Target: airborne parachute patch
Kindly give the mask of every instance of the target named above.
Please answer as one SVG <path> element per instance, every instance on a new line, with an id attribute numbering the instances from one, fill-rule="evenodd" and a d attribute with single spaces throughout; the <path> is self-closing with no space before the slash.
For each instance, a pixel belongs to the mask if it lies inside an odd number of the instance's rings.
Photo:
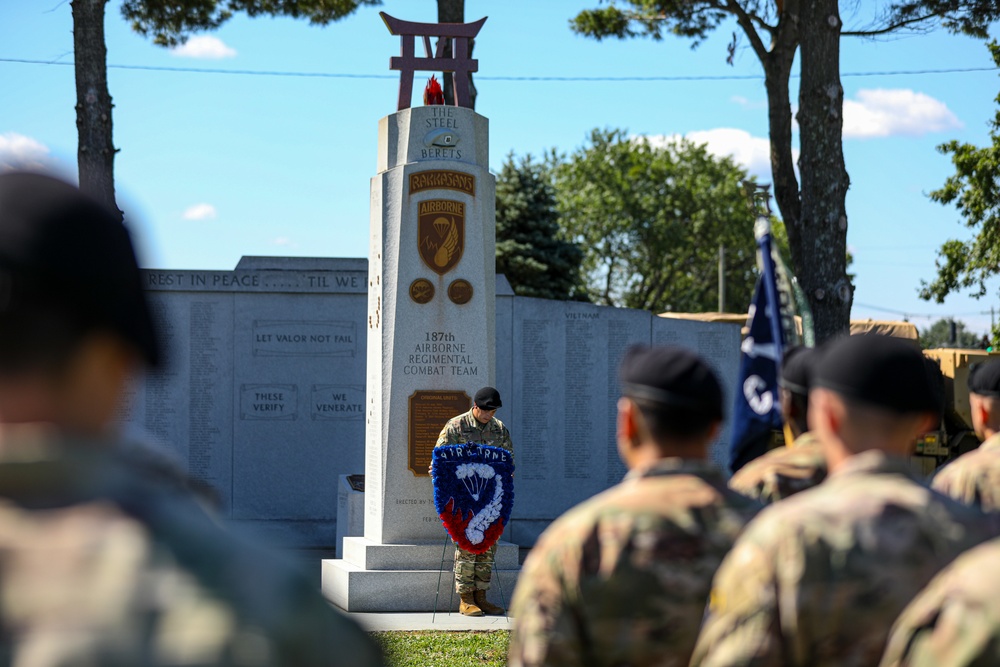
<path id="1" fill-rule="evenodd" d="M 448 533 L 458 546 L 467 551 L 478 554 L 486 551 L 499 539 L 509 520 L 513 503 L 513 476 L 514 466 L 511 454 L 501 447 L 476 443 L 463 443 L 437 447 L 432 450 L 432 477 L 435 507 Z"/>
<path id="2" fill-rule="evenodd" d="M 433 199 L 418 202 L 418 248 L 419 254 L 425 265 L 439 275 L 443 276 L 456 267 L 463 254 L 465 234 L 465 203 L 458 201 Z"/>

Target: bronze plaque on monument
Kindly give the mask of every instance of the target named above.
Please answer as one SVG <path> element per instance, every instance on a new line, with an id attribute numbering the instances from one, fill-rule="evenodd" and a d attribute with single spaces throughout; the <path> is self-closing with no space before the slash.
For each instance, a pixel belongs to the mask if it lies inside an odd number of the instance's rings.
<path id="1" fill-rule="evenodd" d="M 409 179 L 410 195 L 426 190 L 448 189 L 466 193 L 471 196 L 475 197 L 475 176 L 467 173 L 449 170 L 430 170 L 421 172 L 411 173 Z"/>
<path id="2" fill-rule="evenodd" d="M 434 285 L 424 278 L 419 278 L 411 283 L 409 291 L 410 296 L 413 301 L 419 304 L 425 304 L 429 302 L 433 299 L 435 291 Z"/>
<path id="3" fill-rule="evenodd" d="M 451 418 L 467 412 L 471 406 L 471 399 L 465 391 L 416 391 L 409 397 L 408 408 L 408 468 L 417 476 L 427 476 L 433 450 L 442 429 Z"/>
<path id="4" fill-rule="evenodd" d="M 418 203 L 418 249 L 421 258 L 428 267 L 439 275 L 443 275 L 455 268 L 461 258 L 464 247 L 465 206 L 463 202 L 448 200 L 426 200 Z"/>
<path id="5" fill-rule="evenodd" d="M 467 280 L 459 279 L 452 282 L 448 288 L 448 295 L 451 301 L 458 305 L 463 305 L 467 303 L 471 300 L 473 293 L 473 287 Z"/>

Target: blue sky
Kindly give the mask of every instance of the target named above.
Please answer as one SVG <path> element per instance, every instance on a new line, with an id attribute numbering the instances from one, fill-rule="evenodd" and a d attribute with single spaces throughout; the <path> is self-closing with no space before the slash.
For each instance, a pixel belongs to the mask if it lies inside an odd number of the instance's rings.
<path id="1" fill-rule="evenodd" d="M 284 72 L 284 76 L 110 68 L 118 195 L 147 267 L 179 269 L 232 269 L 242 255 L 366 257 L 368 244 L 369 180 L 376 170 L 377 119 L 394 111 L 398 80 L 387 64 L 399 48 L 374 9 L 364 8 L 343 21 L 320 28 L 303 21 L 235 18 L 216 32 L 197 37 L 182 51 L 168 51 L 131 32 L 110 0 L 106 25 L 109 65 Z M 733 26 L 725 26 L 694 51 L 685 39 L 594 42 L 570 33 L 568 19 L 597 0 L 466 0 L 466 21 L 489 16 L 475 47 L 479 66 L 477 111 L 491 120 L 491 166 L 497 171 L 508 153 L 539 155 L 551 147 L 567 153 L 583 144 L 593 127 L 619 128 L 647 136 L 685 135 L 706 143 L 715 152 L 732 154 L 768 183 L 766 102 L 759 64 L 743 42 L 732 68 L 724 62 Z M 1000 311 L 995 281 L 981 301 L 957 294 L 940 306 L 917 298 L 920 280 L 933 278 L 936 250 L 945 239 L 969 236 L 955 211 L 925 197 L 952 173 L 951 162 L 934 147 L 950 139 L 986 145 L 1000 80 L 983 43 L 938 33 L 877 41 L 843 39 L 841 67 L 845 92 L 845 156 L 852 183 L 847 202 L 857 288 L 853 318 L 900 319 L 905 312 L 921 329 L 938 317 L 955 316 L 980 333 L 989 327 L 991 305 Z M 10 0 L 0 3 L 0 167 L 34 163 L 75 177 L 76 134 L 71 11 L 68 0 Z M 382 10 L 407 20 L 436 21 L 434 0 L 385 0 Z M 686 81 L 530 81 L 514 77 L 702 77 Z M 946 69 L 985 69 L 971 72 L 886 74 Z M 746 76 L 745 80 L 718 80 L 724 76 Z M 8 61 L 41 60 L 46 65 Z"/>

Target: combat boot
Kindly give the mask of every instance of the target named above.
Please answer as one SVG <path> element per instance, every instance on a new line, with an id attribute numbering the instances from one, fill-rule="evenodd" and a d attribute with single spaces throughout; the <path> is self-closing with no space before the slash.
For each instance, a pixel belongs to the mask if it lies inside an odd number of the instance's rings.
<path id="1" fill-rule="evenodd" d="M 481 610 L 487 614 L 494 615 L 501 615 L 506 612 L 503 608 L 489 602 L 486 598 L 486 590 L 476 590 L 474 596 L 475 603 Z"/>
<path id="2" fill-rule="evenodd" d="M 460 594 L 461 601 L 459 610 L 462 615 L 477 617 L 485 615 L 483 611 L 479 606 L 477 606 L 474 593 L 470 592 Z"/>

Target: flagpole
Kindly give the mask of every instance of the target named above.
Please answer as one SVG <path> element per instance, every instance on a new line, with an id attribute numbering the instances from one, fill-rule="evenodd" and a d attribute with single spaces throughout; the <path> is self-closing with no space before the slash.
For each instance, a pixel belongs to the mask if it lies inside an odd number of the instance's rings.
<path id="1" fill-rule="evenodd" d="M 725 286 L 725 245 L 719 244 L 718 265 L 718 310 L 721 314 L 725 312 L 726 293 Z"/>
<path id="2" fill-rule="evenodd" d="M 770 216 L 771 217 L 769 184 L 760 184 L 753 182 L 744 182 L 750 191 L 751 203 L 756 216 L 754 227 L 754 236 L 762 254 L 761 266 L 767 298 L 771 308 L 780 308 L 776 285 L 776 278 L 772 261 L 771 234 Z M 784 339 L 780 324 L 780 313 L 769 313 L 768 319 L 770 326 L 773 340 L 779 347 L 783 347 Z M 778 362 L 780 368 L 780 356 Z"/>
<path id="3" fill-rule="evenodd" d="M 782 421 L 778 396 L 778 382 L 782 352 L 786 342 L 782 317 L 783 311 L 777 283 L 777 273 L 771 248 L 769 199 L 768 186 L 761 186 L 747 180 L 745 187 L 754 219 L 754 232 L 760 254 L 760 271 L 748 315 L 747 334 L 741 343 L 741 354 L 739 374 L 734 394 L 734 404 L 729 455 L 729 469 L 733 472 L 769 449 L 772 431 L 781 429 Z"/>

